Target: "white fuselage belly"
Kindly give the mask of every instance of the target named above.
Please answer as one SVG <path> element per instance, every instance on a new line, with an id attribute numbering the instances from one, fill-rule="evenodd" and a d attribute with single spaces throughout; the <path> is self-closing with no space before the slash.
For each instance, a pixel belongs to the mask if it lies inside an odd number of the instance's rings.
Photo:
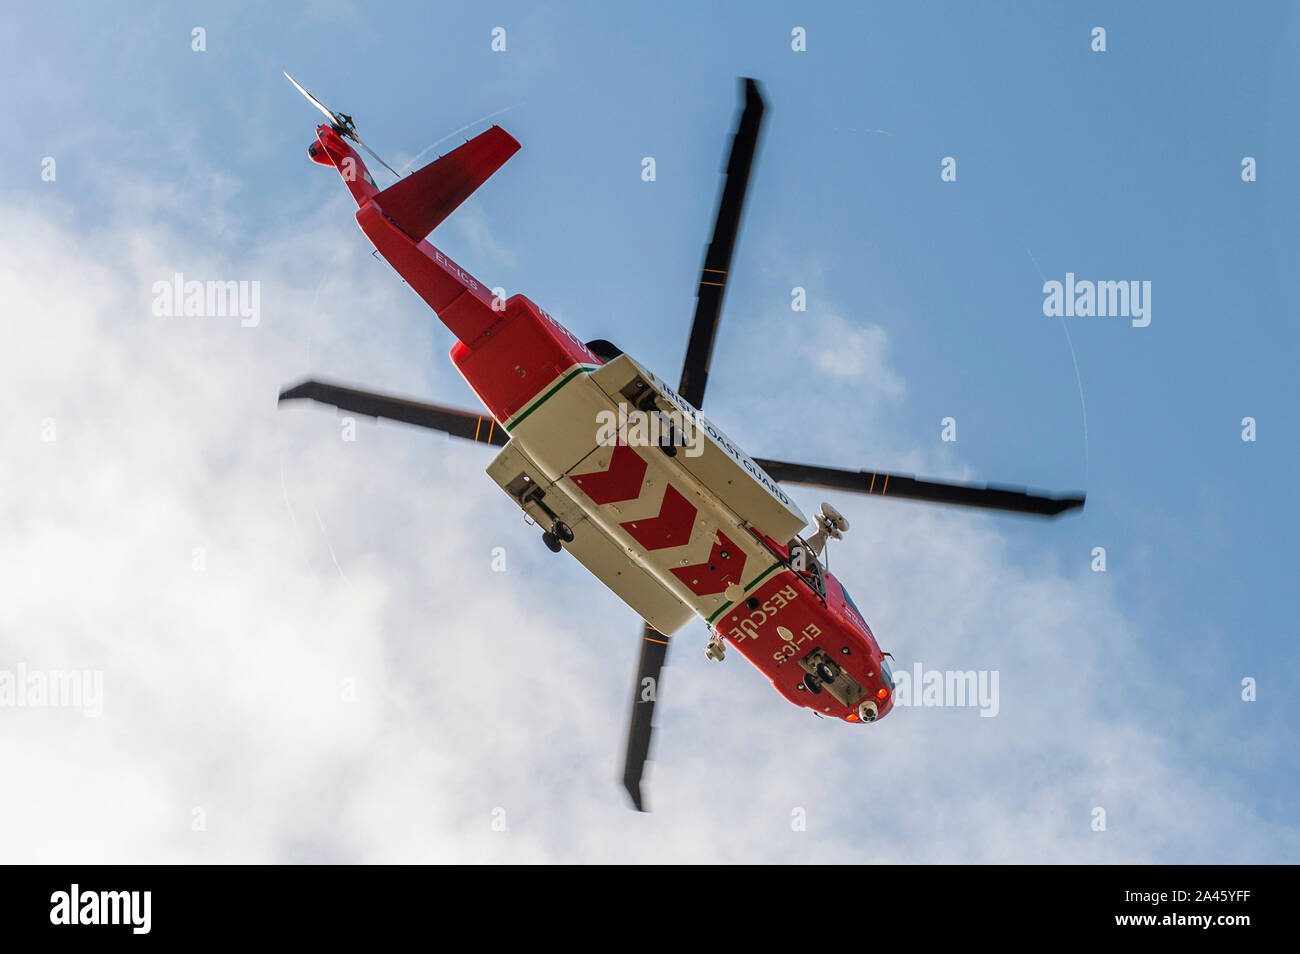
<path id="1" fill-rule="evenodd" d="M 780 542 L 801 531 L 807 521 L 783 490 L 724 434 L 643 367 L 625 355 L 596 370 L 567 371 L 532 404 L 504 423 L 512 439 L 487 471 L 544 528 L 556 517 L 569 525 L 576 539 L 565 548 L 658 630 L 669 635 L 695 615 L 711 621 L 751 590 L 778 565 L 768 550 L 749 532 L 751 527 Z M 679 428 L 678 439 L 687 441 L 671 458 L 655 443 L 646 443 L 645 416 L 637 417 L 648 389 L 654 392 L 655 403 Z M 541 487 L 541 500 L 520 500 L 525 487 Z"/>

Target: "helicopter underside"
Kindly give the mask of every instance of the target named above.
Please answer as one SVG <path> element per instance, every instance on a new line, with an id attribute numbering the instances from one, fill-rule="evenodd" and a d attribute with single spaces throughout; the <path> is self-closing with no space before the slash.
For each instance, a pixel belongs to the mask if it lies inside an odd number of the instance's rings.
<path id="1" fill-rule="evenodd" d="M 562 521 L 573 533 L 565 548 L 661 633 L 672 634 L 696 615 L 709 621 L 743 598 L 778 566 L 777 558 L 751 532 L 752 527 L 775 539 L 787 539 L 803 529 L 808 520 L 771 479 L 710 422 L 681 402 L 655 376 L 624 354 L 600 368 L 577 368 L 557 377 L 556 385 L 541 390 L 539 399 L 504 422 L 512 439 L 488 468 L 489 475 L 538 523 L 545 528 Z M 679 444 L 648 443 L 636 424 L 658 414 L 669 415 L 691 431 L 677 436 Z"/>

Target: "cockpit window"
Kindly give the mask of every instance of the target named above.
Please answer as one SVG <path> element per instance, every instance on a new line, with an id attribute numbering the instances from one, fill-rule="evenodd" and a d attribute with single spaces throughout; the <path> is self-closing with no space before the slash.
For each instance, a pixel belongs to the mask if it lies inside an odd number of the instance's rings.
<path id="1" fill-rule="evenodd" d="M 859 617 L 865 621 L 865 617 L 862 613 L 845 587 L 841 584 L 842 593 L 846 602 L 855 612 Z"/>
<path id="2" fill-rule="evenodd" d="M 895 686 L 894 677 L 888 656 L 882 657 L 881 664 L 881 674 L 885 686 L 892 691 Z"/>

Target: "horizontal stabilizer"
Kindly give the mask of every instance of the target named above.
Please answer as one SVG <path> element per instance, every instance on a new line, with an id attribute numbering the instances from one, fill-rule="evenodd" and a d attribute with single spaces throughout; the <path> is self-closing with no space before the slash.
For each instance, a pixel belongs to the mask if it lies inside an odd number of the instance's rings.
<path id="1" fill-rule="evenodd" d="M 384 213 L 414 240 L 421 241 L 520 148 L 520 143 L 498 126 L 494 126 L 451 152 L 379 193 L 374 199 Z"/>

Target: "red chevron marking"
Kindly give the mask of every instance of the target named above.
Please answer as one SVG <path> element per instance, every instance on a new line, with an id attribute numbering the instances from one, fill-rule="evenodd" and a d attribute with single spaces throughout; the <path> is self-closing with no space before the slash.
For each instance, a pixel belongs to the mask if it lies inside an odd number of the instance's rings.
<path id="1" fill-rule="evenodd" d="M 686 500 L 670 483 L 666 487 L 662 505 L 657 516 L 619 524 L 622 528 L 648 551 L 683 545 L 689 542 L 697 511 L 696 507 Z"/>
<path id="2" fill-rule="evenodd" d="M 598 504 L 607 504 L 636 499 L 640 493 L 648 463 L 630 446 L 620 443 L 614 446 L 608 469 L 570 476 L 574 483 L 578 485 L 592 501 Z"/>
<path id="3" fill-rule="evenodd" d="M 707 562 L 686 567 L 672 568 L 672 572 L 697 596 L 706 596 L 721 593 L 732 583 L 740 584 L 748 556 L 719 530 L 718 542 L 714 543 Z"/>

